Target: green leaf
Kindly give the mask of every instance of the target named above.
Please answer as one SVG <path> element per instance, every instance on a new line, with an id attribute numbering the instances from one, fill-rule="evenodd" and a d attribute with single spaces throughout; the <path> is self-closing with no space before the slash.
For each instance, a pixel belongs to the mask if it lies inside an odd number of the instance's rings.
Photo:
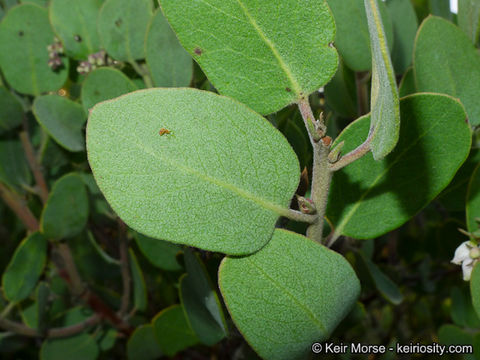
<path id="1" fill-rule="evenodd" d="M 138 360 L 140 353 L 142 360 L 156 360 L 163 356 L 163 354 L 157 341 L 155 336 L 154 329 L 152 325 L 148 324 L 149 325 L 142 325 L 137 328 L 130 337 L 127 343 L 127 358 L 130 360 Z"/>
<path id="2" fill-rule="evenodd" d="M 103 45 L 110 56 L 117 60 L 131 62 L 145 57 L 144 46 L 145 37 L 153 9 L 151 0 L 138 0 L 134 1 L 128 0 L 106 0 L 101 9 L 98 20 L 98 30 L 102 39 Z"/>
<path id="3" fill-rule="evenodd" d="M 52 0 L 49 7 L 50 11 L 49 13 L 52 26 L 64 45 L 65 51 L 67 55 L 76 59 L 86 59 L 88 55 L 100 51 L 100 40 L 97 31 L 97 20 L 100 8 L 102 4 L 102 0 Z"/>
<path id="4" fill-rule="evenodd" d="M 25 157 L 23 148 L 19 140 L 0 140 L 0 181 L 4 183 L 16 191 L 22 193 L 23 189 L 22 185 L 29 185 L 31 181 L 31 174 Z"/>
<path id="5" fill-rule="evenodd" d="M 88 111 L 96 104 L 105 100 L 112 99 L 124 94 L 137 90 L 137 86 L 124 74 L 120 70 L 104 67 L 93 71 L 88 75 L 83 84 L 81 94 L 82 103 L 86 111 Z"/>
<path id="6" fill-rule="evenodd" d="M 158 9 L 149 26 L 145 47 L 146 61 L 155 85 L 158 87 L 184 87 L 189 86 L 193 75 L 193 62 L 191 57 L 180 44 L 176 36 L 160 10 Z"/>
<path id="7" fill-rule="evenodd" d="M 24 114 L 22 106 L 15 96 L 3 86 L 0 86 L 0 134 L 11 130 L 17 127 L 22 124 Z"/>
<path id="8" fill-rule="evenodd" d="M 399 143 L 393 152 L 382 161 L 376 162 L 369 153 L 336 173 L 333 178 L 327 210 L 327 216 L 334 225 L 336 235 L 345 235 L 360 239 L 368 239 L 382 235 L 402 225 L 436 197 L 449 183 L 468 155 L 471 142 L 471 133 L 465 121 L 466 116 L 463 108 L 459 102 L 449 96 L 434 94 L 418 94 L 403 98 L 400 105 L 402 121 Z M 368 134 L 369 116 L 364 116 L 348 126 L 337 139 L 337 142 L 345 140 L 344 153 L 356 148 Z M 422 187 L 414 185 L 421 183 Z"/>
<path id="9" fill-rule="evenodd" d="M 472 345 L 474 340 L 474 336 L 470 333 L 454 325 L 447 324 L 441 327 L 438 332 L 438 340 L 440 344 L 449 345 L 456 345 L 454 346 L 463 345 Z M 474 360 L 476 359 L 473 355 L 469 354 L 463 355 L 463 359 L 468 360 Z"/>
<path id="10" fill-rule="evenodd" d="M 355 71 L 366 71 L 371 69 L 372 63 L 368 26 L 364 3 L 364 0 L 328 0 L 328 3 L 334 15 L 337 28 L 335 44 L 344 61 L 348 67 Z M 391 20 L 384 2 L 379 2 L 379 7 L 383 24 L 390 50 L 393 44 L 393 29 Z"/>
<path id="11" fill-rule="evenodd" d="M 57 95 L 47 95 L 36 97 L 33 106 L 33 111 L 37 120 L 53 139 L 61 146 L 70 151 L 81 151 L 85 150 L 85 141 L 83 133 L 83 128 L 86 121 L 86 115 L 82 106 L 64 97 Z"/>
<path id="12" fill-rule="evenodd" d="M 338 61 L 338 56 L 335 49 L 329 46 L 334 40 L 335 30 L 334 20 L 325 0 L 299 2 L 295 0 L 285 0 L 280 3 L 273 1 L 243 0 L 159 0 L 161 8 L 183 46 L 199 64 L 211 82 L 220 93 L 234 98 L 262 114 L 273 113 L 315 91 L 328 82 L 335 73 Z"/>
<path id="13" fill-rule="evenodd" d="M 370 130 L 368 135 L 371 139 L 370 148 L 375 160 L 381 160 L 393 150 L 398 141 L 400 125 L 399 97 L 394 73 L 387 46 L 385 33 L 383 27 L 377 2 L 377 0 L 365 0 L 365 5 L 370 35 L 372 55 L 371 108 L 371 119 Z"/>
<path id="14" fill-rule="evenodd" d="M 97 253 L 106 263 L 115 265 L 119 265 L 122 263 L 118 260 L 113 258 L 105 252 L 102 248 L 96 241 L 91 231 L 87 230 L 87 237 L 90 243 Z"/>
<path id="15" fill-rule="evenodd" d="M 40 358 L 43 360 L 64 360 L 68 353 L 68 360 L 94 360 L 98 358 L 99 354 L 98 346 L 93 336 L 82 332 L 81 334 L 66 338 L 50 339 L 43 342 L 40 352 Z"/>
<path id="16" fill-rule="evenodd" d="M 416 93 L 416 87 L 414 74 L 413 67 L 411 67 L 407 69 L 407 70 L 404 74 L 400 83 L 399 88 L 399 96 L 402 97 Z"/>
<path id="17" fill-rule="evenodd" d="M 150 89 L 138 91 L 98 105 L 91 111 L 87 131 L 87 146 L 90 165 L 99 186 L 111 206 L 130 227 L 151 237 L 230 254 L 244 254 L 256 251 L 269 241 L 278 216 L 284 214 L 298 184 L 299 176 L 298 160 L 286 139 L 266 120 L 243 105 L 231 99 L 195 89 Z M 160 135 L 160 129 L 168 129 L 172 133 Z"/>
<path id="18" fill-rule="evenodd" d="M 469 232 L 474 232 L 479 230 L 480 226 L 479 222 L 475 219 L 480 219 L 480 162 L 476 167 L 472 174 L 471 178 L 468 185 L 467 193 L 466 214 L 467 224 L 467 228 Z"/>
<path id="19" fill-rule="evenodd" d="M 0 66 L 7 81 L 16 91 L 31 95 L 38 95 L 44 92 L 54 91 L 62 87 L 68 77 L 68 59 L 63 59 L 64 66 L 57 71 L 53 71 L 48 65 L 49 57 L 47 47 L 55 38 L 49 22 L 47 9 L 30 3 L 11 8 L 0 24 Z"/>
<path id="20" fill-rule="evenodd" d="M 136 232 L 134 235 L 136 242 L 142 253 L 153 265 L 164 270 L 171 271 L 177 271 L 182 269 L 182 266 L 178 263 L 176 255 L 182 250 L 180 246 L 169 242 L 150 238 Z"/>
<path id="21" fill-rule="evenodd" d="M 418 24 L 416 13 L 411 1 L 401 0 L 388 0 L 386 3 L 388 11 L 392 20 L 393 25 L 394 41 L 392 52 L 392 60 L 395 71 L 398 74 L 402 74 L 411 65 L 415 38 L 417 32 Z"/>
<path id="22" fill-rule="evenodd" d="M 173 305 L 157 314 L 152 321 L 156 338 L 162 352 L 168 356 L 173 356 L 178 352 L 183 350 L 198 343 L 198 340 L 189 325 L 184 313 L 182 306 L 178 305 Z"/>
<path id="23" fill-rule="evenodd" d="M 471 41 L 474 46 L 478 41 L 479 37 L 480 25 L 480 0 L 458 0 L 458 24 L 460 28 L 467 34 Z"/>
<path id="24" fill-rule="evenodd" d="M 78 234 L 82 231 L 86 224 L 88 216 L 88 199 L 85 186 L 81 178 L 76 173 L 70 173 L 57 180 L 54 185 L 42 213 L 40 226 L 42 232 L 47 238 L 59 240 L 65 238 L 72 237 Z"/>
<path id="25" fill-rule="evenodd" d="M 453 15 L 450 9 L 450 1 L 444 0 L 428 0 L 429 3 L 430 13 L 436 16 L 439 16 L 444 18 L 447 20 L 452 21 L 453 19 Z"/>
<path id="26" fill-rule="evenodd" d="M 357 117 L 357 102 L 356 93 L 355 74 L 345 65 L 343 61 L 340 61 L 339 66 L 335 75 L 329 83 L 325 87 L 325 99 L 327 106 L 331 107 L 334 111 L 343 117 L 348 118 L 353 118 Z"/>
<path id="27" fill-rule="evenodd" d="M 480 57 L 478 52 L 464 32 L 448 21 L 438 17 L 429 16 L 420 26 L 417 36 L 414 53 L 414 68 L 417 87 L 419 91 L 444 93 L 460 99 L 466 110 L 471 125 L 480 125 L 480 103 L 477 98 L 480 91 L 480 81 L 474 80 L 480 78 Z"/>
<path id="28" fill-rule="evenodd" d="M 134 253 L 132 249 L 129 249 L 129 255 L 130 269 L 132 276 L 134 305 L 137 310 L 141 311 L 145 311 L 147 307 L 147 293 L 146 286 L 143 274 L 139 264 Z"/>
<path id="29" fill-rule="evenodd" d="M 3 274 L 2 279 L 2 285 L 5 296 L 10 302 L 18 302 L 26 299 L 35 288 L 36 284 L 42 273 L 46 263 L 47 251 L 47 239 L 36 231 L 24 239 L 18 246 L 11 260 Z"/>
<path id="30" fill-rule="evenodd" d="M 402 302 L 404 298 L 398 287 L 388 276 L 383 273 L 379 267 L 363 254 L 361 252 L 358 256 L 365 265 L 368 270 L 371 277 L 378 291 L 389 301 L 394 305 L 398 305 Z"/>
<path id="31" fill-rule="evenodd" d="M 184 256 L 187 274 L 181 278 L 180 285 L 180 297 L 185 313 L 188 322 L 200 341 L 205 344 L 211 346 L 217 343 L 227 335 L 227 327 L 221 305 L 216 292 L 212 284 L 204 265 L 195 253 L 191 249 L 186 249 Z"/>
<path id="32" fill-rule="evenodd" d="M 303 236 L 283 230 L 276 229 L 270 243 L 251 256 L 224 259 L 219 270 L 219 285 L 228 309 L 236 325 L 245 338 L 261 357 L 267 359 L 294 359 L 306 357 L 311 351 L 311 343 L 326 340 L 333 330 L 348 313 L 359 294 L 360 285 L 354 271 L 346 260 L 339 254 Z"/>

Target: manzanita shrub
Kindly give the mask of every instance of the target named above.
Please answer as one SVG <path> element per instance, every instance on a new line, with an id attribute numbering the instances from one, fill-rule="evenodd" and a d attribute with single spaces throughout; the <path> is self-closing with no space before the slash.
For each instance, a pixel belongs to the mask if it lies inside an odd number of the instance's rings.
<path id="1" fill-rule="evenodd" d="M 480 0 L 458 0 L 458 15 L 452 14 L 446 0 L 125 0 L 0 0 L 0 236 L 1 240 L 0 357 L 7 359 L 161 359 L 309 359 L 322 349 L 321 343 L 385 345 L 396 349 L 396 344 L 464 344 L 465 359 L 480 359 L 480 249 L 480 138 L 480 57 L 479 50 Z M 400 355 L 391 350 L 374 358 L 390 359 Z M 366 358 L 346 352 L 342 359 Z M 321 357 L 339 358 L 324 351 Z"/>

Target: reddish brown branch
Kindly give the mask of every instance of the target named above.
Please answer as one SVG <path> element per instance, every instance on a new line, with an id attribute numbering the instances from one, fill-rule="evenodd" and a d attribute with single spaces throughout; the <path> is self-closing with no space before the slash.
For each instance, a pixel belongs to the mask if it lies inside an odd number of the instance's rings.
<path id="1" fill-rule="evenodd" d="M 17 216 L 22 222 L 29 231 L 33 232 L 39 230 L 39 225 L 38 221 L 27 206 L 26 207 L 25 201 L 16 194 L 8 189 L 7 187 L 0 183 L 0 196 L 7 205 Z"/>

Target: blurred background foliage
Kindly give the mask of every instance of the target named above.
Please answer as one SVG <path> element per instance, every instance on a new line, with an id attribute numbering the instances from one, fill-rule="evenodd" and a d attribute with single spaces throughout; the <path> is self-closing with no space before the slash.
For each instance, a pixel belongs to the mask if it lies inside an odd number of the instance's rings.
<path id="1" fill-rule="evenodd" d="M 0 225 L 2 289 L 0 300 L 0 358 L 5 359 L 153 359 L 171 357 L 177 359 L 254 359 L 258 358 L 235 328 L 217 294 L 217 271 L 222 255 L 192 249 L 149 238 L 128 229 L 112 211 L 101 194 L 90 171 L 85 150 L 85 127 L 88 111 L 97 103 L 145 87 L 188 86 L 215 92 L 204 73 L 180 45 L 155 2 L 148 0 L 22 0 L 0 0 L 0 197 Z M 362 282 L 362 293 L 356 305 L 332 335 L 332 342 L 378 344 L 430 342 L 474 344 L 476 353 L 457 358 L 480 359 L 480 321 L 473 305 L 468 281 L 463 282 L 461 268 L 450 263 L 456 248 L 468 238 L 457 229 L 467 229 L 465 211 L 468 185 L 480 160 L 479 128 L 474 126 L 472 152 L 449 186 L 433 201 L 406 224 L 382 237 L 366 241 L 343 237 L 333 248 L 346 256 Z M 361 0 L 330 2 L 338 26 L 336 45 L 342 60 L 333 80 L 310 98 L 316 114 L 323 112 L 330 136 L 335 137 L 348 123 L 369 111 L 370 53 L 365 19 L 353 10 L 364 7 Z M 478 48 L 479 1 L 459 1 L 459 15 L 452 14 L 447 0 L 389 0 L 381 7 L 401 96 L 419 91 L 411 67 L 418 25 L 431 13 L 459 26 Z M 293 105 L 267 117 L 288 139 L 304 168 L 298 194 L 305 195 L 312 159 L 311 147 L 298 110 Z M 304 234 L 304 225 L 281 219 L 279 225 Z M 371 359 L 395 358 L 390 355 L 367 357 Z M 214 306 L 204 299 L 214 296 Z M 346 355 L 331 358 L 363 358 Z"/>

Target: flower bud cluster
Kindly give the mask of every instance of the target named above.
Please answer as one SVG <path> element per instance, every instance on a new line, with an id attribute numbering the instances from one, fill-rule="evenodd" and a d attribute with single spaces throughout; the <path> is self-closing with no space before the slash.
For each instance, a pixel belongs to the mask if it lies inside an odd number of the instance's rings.
<path id="1" fill-rule="evenodd" d="M 47 48 L 48 54 L 49 56 L 48 65 L 52 70 L 56 70 L 62 67 L 63 66 L 62 57 L 64 53 L 64 49 L 63 45 L 59 39 L 55 37 L 54 40 L 53 44 L 48 45 Z"/>
<path id="2" fill-rule="evenodd" d="M 77 68 L 77 72 L 83 75 L 87 74 L 92 71 L 99 67 L 104 66 L 108 66 L 117 65 L 120 63 L 114 60 L 108 56 L 104 50 L 100 51 L 89 55 L 87 60 L 80 62 Z"/>

